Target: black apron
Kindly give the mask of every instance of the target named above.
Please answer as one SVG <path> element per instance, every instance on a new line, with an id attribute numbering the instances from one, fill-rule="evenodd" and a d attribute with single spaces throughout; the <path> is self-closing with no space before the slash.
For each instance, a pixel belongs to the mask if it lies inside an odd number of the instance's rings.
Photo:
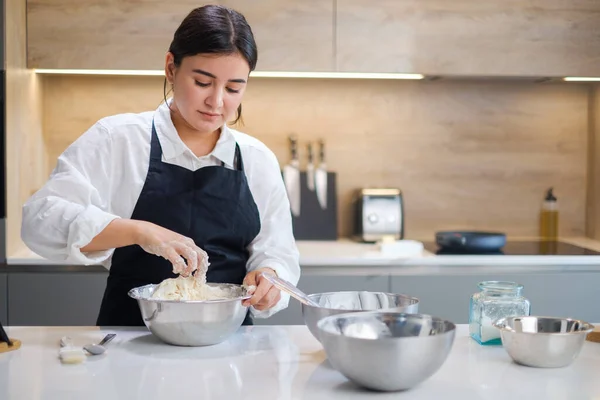
<path id="1" fill-rule="evenodd" d="M 236 142 L 235 161 L 236 169 L 228 169 L 224 165 L 203 167 L 195 171 L 162 162 L 162 150 L 153 121 L 152 128 L 149 168 L 145 183 L 130 219 L 148 221 L 193 239 L 197 245 L 208 253 L 210 265 L 207 274 L 207 282 L 243 284 L 249 254 L 247 247 L 260 231 L 259 213 L 246 179 L 239 147 Z M 157 284 L 168 278 L 177 277 L 172 271 L 172 264 L 164 258 L 147 253 L 138 244 L 115 249 L 97 322 L 99 326 L 144 326 L 137 301 L 127 295 L 129 289 L 148 284 Z M 243 324 L 253 324 L 249 312 Z"/>

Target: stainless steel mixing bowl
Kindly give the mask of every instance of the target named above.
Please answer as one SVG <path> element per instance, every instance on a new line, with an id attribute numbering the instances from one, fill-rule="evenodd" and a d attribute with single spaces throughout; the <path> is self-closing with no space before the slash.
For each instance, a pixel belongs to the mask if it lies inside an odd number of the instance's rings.
<path id="1" fill-rule="evenodd" d="M 587 334 L 593 330 L 594 326 L 584 321 L 567 318 L 562 318 L 531 316 L 520 316 L 503 318 L 495 322 L 494 326 L 500 330 L 503 346 L 509 355 L 516 363 L 532 367 L 549 368 L 554 368 L 567 366 L 573 362 L 579 354 L 586 338 Z"/>
<path id="2" fill-rule="evenodd" d="M 321 319 L 328 316 L 346 313 L 350 311 L 372 311 L 388 309 L 395 312 L 413 313 L 417 313 L 419 301 L 417 298 L 401 294 L 394 294 L 379 292 L 357 291 L 342 291 L 340 292 L 334 292 L 310 294 L 308 297 L 320 305 L 318 307 L 302 304 L 302 312 L 305 323 L 313 336 L 319 341 L 319 332 L 317 328 L 317 322 Z"/>
<path id="3" fill-rule="evenodd" d="M 382 391 L 393 391 L 404 390 L 414 387 L 430 377 L 443 365 L 454 343 L 456 327 L 452 322 L 421 314 L 408 314 L 393 312 L 372 311 L 334 315 L 321 319 L 317 324 L 321 341 L 331 365 L 354 383 L 370 389 Z"/>
<path id="4" fill-rule="evenodd" d="M 159 300 L 150 298 L 157 285 L 151 284 L 135 288 L 129 291 L 129 296 L 137 300 L 145 324 L 151 332 L 163 341 L 169 344 L 183 346 L 203 346 L 216 344 L 225 340 L 235 332 L 242 324 L 247 314 L 247 307 L 242 306 L 242 301 L 251 297 L 241 285 L 208 283 L 208 285 L 229 288 L 237 296 L 230 299 L 203 301 L 185 301 Z"/>

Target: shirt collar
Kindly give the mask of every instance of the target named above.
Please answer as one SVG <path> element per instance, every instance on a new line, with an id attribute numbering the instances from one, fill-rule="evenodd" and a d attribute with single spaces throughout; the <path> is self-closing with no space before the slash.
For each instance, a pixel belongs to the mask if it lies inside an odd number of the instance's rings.
<path id="1" fill-rule="evenodd" d="M 230 128 L 225 125 L 221 129 L 221 133 L 213 151 L 209 154 L 216 158 L 225 163 L 228 168 L 234 168 L 236 141 L 233 133 Z"/>
<path id="2" fill-rule="evenodd" d="M 158 138 L 162 148 L 163 155 L 163 159 L 168 161 L 180 156 L 187 151 L 192 155 L 193 154 L 181 139 L 176 130 L 172 121 L 168 105 L 173 98 L 169 98 L 166 103 L 161 103 L 154 114 L 154 122 Z M 233 168 L 236 142 L 232 130 L 225 125 L 221 127 L 221 133 L 213 151 L 205 157 L 214 157 L 225 163 L 227 167 Z"/>

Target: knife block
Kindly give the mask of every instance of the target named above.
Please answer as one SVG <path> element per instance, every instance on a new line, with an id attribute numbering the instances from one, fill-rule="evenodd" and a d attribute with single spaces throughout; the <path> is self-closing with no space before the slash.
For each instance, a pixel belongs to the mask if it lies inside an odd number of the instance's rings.
<path id="1" fill-rule="evenodd" d="M 301 170 L 300 175 L 300 215 L 297 217 L 292 214 L 293 229 L 295 240 L 338 240 L 337 221 L 337 190 L 336 173 L 332 172 L 327 172 L 327 205 L 326 209 L 322 209 L 317 198 L 316 191 L 311 191 L 307 185 L 307 173 Z"/>

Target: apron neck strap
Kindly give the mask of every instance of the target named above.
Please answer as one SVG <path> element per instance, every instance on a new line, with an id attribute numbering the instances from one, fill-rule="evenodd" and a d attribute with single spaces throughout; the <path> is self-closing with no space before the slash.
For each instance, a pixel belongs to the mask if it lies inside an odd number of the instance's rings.
<path id="1" fill-rule="evenodd" d="M 236 166 L 236 170 L 241 171 L 243 171 L 244 170 L 243 161 L 238 143 L 236 142 L 235 156 L 234 159 L 234 166 Z"/>
<path id="2" fill-rule="evenodd" d="M 159 161 L 160 162 L 162 158 L 162 148 L 158 139 L 157 132 L 155 127 L 154 118 L 152 121 L 151 149 L 150 154 L 150 159 L 155 161 Z"/>

